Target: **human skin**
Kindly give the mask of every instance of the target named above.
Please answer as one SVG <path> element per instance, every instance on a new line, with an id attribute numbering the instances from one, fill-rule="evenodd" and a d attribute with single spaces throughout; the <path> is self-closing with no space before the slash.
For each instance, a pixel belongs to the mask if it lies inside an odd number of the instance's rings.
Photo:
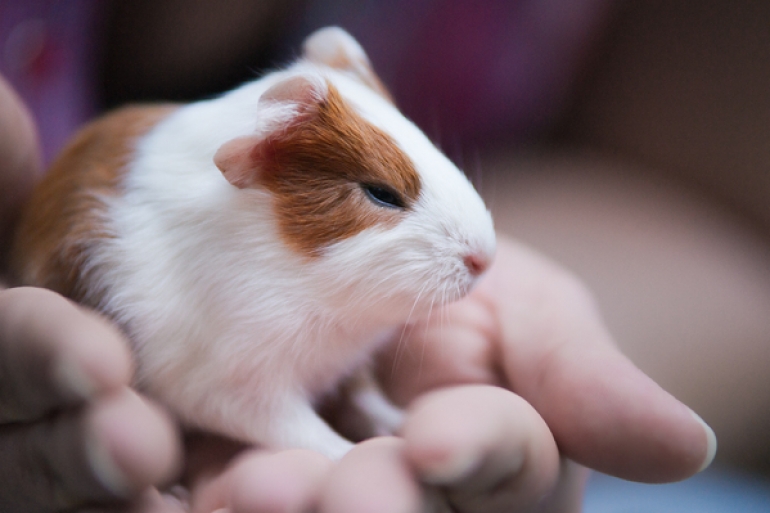
<path id="1" fill-rule="evenodd" d="M 470 296 L 416 325 L 379 363 L 384 387 L 398 403 L 409 404 L 405 426 L 395 437 L 371 439 L 360 444 L 336 464 L 311 451 L 244 451 L 231 461 L 232 445 L 210 439 L 190 447 L 189 457 L 201 464 L 187 473 L 192 512 L 301 511 L 311 506 L 320 512 L 359 512 L 363 503 L 384 512 L 417 511 L 426 500 L 437 506 L 450 502 L 455 511 L 578 511 L 585 475 L 582 465 L 628 478 L 654 482 L 682 479 L 698 471 L 713 455 L 713 438 L 688 408 L 663 391 L 619 353 L 603 325 L 589 293 L 575 277 L 526 247 L 504 238 L 489 274 Z M 50 292 L 30 288 L 0 291 L 0 473 L 5 479 L 0 501 L 3 511 L 57 511 L 66 507 L 93 511 L 106 504 L 143 513 L 183 510 L 183 504 L 163 499 L 156 489 L 175 475 L 181 450 L 176 429 L 167 415 L 129 387 L 133 367 L 123 335 L 103 319 Z M 3 193 L 19 198 L 28 187 L 27 174 L 19 171 L 19 189 L 3 188 Z M 11 155 L 26 144 L 7 145 L 0 155 Z M 12 95 L 2 96 L 15 110 L 24 111 Z M 7 109 L 1 108 L 0 123 L 8 123 Z"/>
<path id="2" fill-rule="evenodd" d="M 605 320 L 622 351 L 651 378 L 702 415 L 719 437 L 719 451 L 716 463 L 753 471 L 767 469 L 770 444 L 766 435 L 770 426 L 770 376 L 766 369 L 770 354 L 770 240 L 749 221 L 685 182 L 677 181 L 666 168 L 657 169 L 584 148 L 571 151 L 488 155 L 482 168 L 495 178 L 496 191 L 505 191 L 506 202 L 495 201 L 497 225 L 577 272 L 590 287 Z"/>
<path id="3" fill-rule="evenodd" d="M 4 262 L 6 250 L 9 244 L 10 230 L 24 200 L 31 190 L 35 182 L 42 174 L 41 157 L 35 127 L 30 115 L 15 92 L 1 75 L 0 77 L 0 187 L 2 203 L 0 205 L 0 263 Z"/>
<path id="4" fill-rule="evenodd" d="M 22 288 L 3 290 L 0 283 L 0 477 L 4 483 L 0 490 L 0 511 L 46 512 L 63 510 L 74 505 L 108 503 L 129 505 L 136 497 L 148 504 L 157 502 L 150 486 L 165 482 L 177 473 L 181 450 L 177 430 L 167 414 L 131 389 L 132 362 L 126 341 L 110 323 L 51 292 L 40 289 Z M 34 126 L 29 114 L 6 82 L 0 78 L 0 248 L 8 248 L 11 227 L 20 206 L 41 174 L 39 152 Z"/>
<path id="5" fill-rule="evenodd" d="M 380 363 L 387 391 L 399 402 L 411 402 L 405 426 L 397 438 L 371 440 L 360 444 L 337 464 L 319 460 L 318 455 L 299 451 L 271 454 L 256 452 L 243 454 L 225 473 L 201 478 L 194 497 L 203 507 L 195 512 L 227 507 L 229 511 L 300 511 L 312 505 L 322 512 L 358 512 L 361 504 L 375 504 L 383 512 L 417 511 L 425 497 L 414 481 L 442 485 L 455 511 L 579 511 L 586 466 L 629 479 L 658 482 L 682 479 L 698 471 L 710 456 L 706 431 L 690 410 L 656 385 L 616 350 L 585 288 L 575 278 L 530 249 L 504 239 L 489 277 L 467 298 L 414 329 Z"/>

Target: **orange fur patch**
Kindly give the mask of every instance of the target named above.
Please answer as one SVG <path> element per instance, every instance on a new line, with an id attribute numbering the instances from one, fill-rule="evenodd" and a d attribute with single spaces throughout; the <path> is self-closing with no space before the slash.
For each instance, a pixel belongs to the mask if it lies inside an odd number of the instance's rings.
<path id="1" fill-rule="evenodd" d="M 12 249 L 11 266 L 14 277 L 22 284 L 46 287 L 78 301 L 92 303 L 93 299 L 87 296 L 87 278 L 84 274 L 84 263 L 95 240 L 111 237 L 104 225 L 105 206 L 101 198 L 118 195 L 121 180 L 133 155 L 135 141 L 173 111 L 175 106 L 163 106 L 129 107 L 118 110 L 86 126 L 69 144 L 53 164 L 48 174 L 37 187 L 23 214 Z"/>
<path id="2" fill-rule="evenodd" d="M 404 210 L 384 208 L 373 204 L 366 196 L 361 185 L 386 186 L 404 198 L 406 211 L 418 199 L 421 187 L 419 176 L 408 157 L 399 149 L 391 137 L 365 120 L 346 104 L 335 87 L 330 84 L 326 99 L 303 114 L 286 130 L 269 137 L 254 149 L 254 157 L 260 167 L 258 182 L 274 194 L 277 218 L 281 236 L 290 247 L 309 256 L 316 256 L 329 244 L 351 237 L 370 227 L 377 225 L 392 226 L 404 216 Z"/>

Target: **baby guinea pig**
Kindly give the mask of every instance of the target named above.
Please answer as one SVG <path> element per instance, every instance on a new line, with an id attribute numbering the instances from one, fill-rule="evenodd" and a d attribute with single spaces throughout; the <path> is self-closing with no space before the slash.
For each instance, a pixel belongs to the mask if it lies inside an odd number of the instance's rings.
<path id="1" fill-rule="evenodd" d="M 318 400 L 361 369 L 383 343 L 397 343 L 405 325 L 468 293 L 492 260 L 496 240 L 489 212 L 464 175 L 394 106 L 357 41 L 337 27 L 314 32 L 305 42 L 302 57 L 294 64 L 218 97 L 184 106 L 126 107 L 90 124 L 68 145 L 36 192 L 24 214 L 13 248 L 12 265 L 20 284 L 48 287 L 106 314 L 124 330 L 132 342 L 137 366 L 137 386 L 173 411 L 185 424 L 273 448 L 304 447 L 339 459 L 352 445 L 327 425 L 314 410 Z M 357 405 L 385 431 L 398 425 L 398 412 L 378 393 L 363 389 Z"/>

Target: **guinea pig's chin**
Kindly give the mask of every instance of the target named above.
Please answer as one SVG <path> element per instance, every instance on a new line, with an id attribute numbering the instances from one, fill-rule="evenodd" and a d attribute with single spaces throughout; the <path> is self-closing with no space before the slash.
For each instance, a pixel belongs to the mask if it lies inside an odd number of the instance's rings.
<path id="1" fill-rule="evenodd" d="M 431 310 L 462 299 L 470 293 L 478 282 L 477 278 L 463 273 L 459 273 L 450 279 L 437 280 L 437 286 L 431 290 L 422 290 L 418 296 L 415 296 L 413 303 L 413 310 L 415 314 L 426 313 L 430 313 Z"/>
<path id="2" fill-rule="evenodd" d="M 448 285 L 445 292 L 443 293 L 441 298 L 437 302 L 437 304 L 447 304 L 461 299 L 468 295 L 475 287 L 478 282 L 477 277 L 468 276 L 464 276 L 459 279 L 452 285 Z"/>
<path id="3" fill-rule="evenodd" d="M 372 326 L 378 325 L 399 324 L 419 320 L 436 314 L 442 306 L 460 299 L 470 292 L 478 280 L 476 278 L 460 272 L 449 277 L 435 276 L 431 281 L 411 280 L 391 288 L 389 293 L 372 294 L 369 287 L 333 288 L 334 292 L 328 298 L 330 302 L 337 310 Z"/>

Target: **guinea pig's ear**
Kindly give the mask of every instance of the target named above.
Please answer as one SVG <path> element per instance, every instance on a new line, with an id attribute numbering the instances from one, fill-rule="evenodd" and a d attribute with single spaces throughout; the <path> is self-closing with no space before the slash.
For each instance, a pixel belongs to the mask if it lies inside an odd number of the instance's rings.
<path id="1" fill-rule="evenodd" d="M 258 182 L 259 174 L 264 167 L 265 160 L 271 157 L 277 142 L 291 134 L 293 130 L 309 120 L 328 96 L 328 85 L 322 77 L 308 74 L 291 76 L 278 82 L 261 95 L 257 107 L 258 126 L 255 134 L 236 138 L 223 144 L 215 154 L 213 159 L 215 164 L 230 183 L 239 188 L 254 187 Z"/>
<path id="2" fill-rule="evenodd" d="M 310 62 L 327 66 L 345 72 L 349 74 L 381 95 L 387 100 L 392 102 L 392 97 L 374 71 L 365 52 L 358 42 L 347 32 L 341 28 L 332 26 L 320 29 L 308 36 L 303 43 L 303 57 Z"/>

